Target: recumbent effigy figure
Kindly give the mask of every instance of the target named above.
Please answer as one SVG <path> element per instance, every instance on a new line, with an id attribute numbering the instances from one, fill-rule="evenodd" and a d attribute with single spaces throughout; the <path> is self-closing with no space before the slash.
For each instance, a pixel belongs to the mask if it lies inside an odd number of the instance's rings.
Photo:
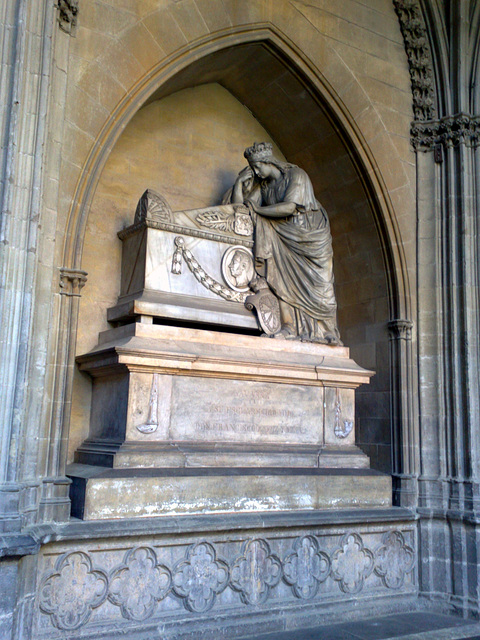
<path id="1" fill-rule="evenodd" d="M 326 211 L 315 198 L 311 182 L 305 171 L 293 164 L 277 160 L 273 155 L 271 143 L 261 142 L 247 148 L 243 154 L 250 164 L 240 172 L 233 186 L 225 196 L 224 203 L 245 204 L 249 207 L 255 226 L 254 249 L 256 274 L 267 281 L 269 287 L 278 299 L 280 307 L 281 327 L 274 337 L 307 341 L 335 345 L 341 345 L 336 316 L 337 306 L 334 292 L 333 253 L 329 222 Z"/>

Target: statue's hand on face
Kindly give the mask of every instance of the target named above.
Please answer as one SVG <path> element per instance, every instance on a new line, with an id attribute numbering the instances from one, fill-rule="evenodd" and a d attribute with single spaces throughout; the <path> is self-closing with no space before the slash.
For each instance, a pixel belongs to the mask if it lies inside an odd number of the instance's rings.
<path id="1" fill-rule="evenodd" d="M 237 178 L 237 182 L 242 183 L 242 184 L 248 182 L 249 180 L 252 181 L 254 177 L 254 174 L 251 167 L 247 166 L 239 173 Z"/>

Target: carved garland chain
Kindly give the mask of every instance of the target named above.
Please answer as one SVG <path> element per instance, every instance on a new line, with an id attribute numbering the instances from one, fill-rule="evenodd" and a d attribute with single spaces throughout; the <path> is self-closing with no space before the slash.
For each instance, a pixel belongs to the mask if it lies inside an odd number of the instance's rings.
<path id="1" fill-rule="evenodd" d="M 252 292 L 238 292 L 226 287 L 208 275 L 195 258 L 190 250 L 185 246 L 185 240 L 179 236 L 174 240 L 176 248 L 173 256 L 171 272 L 176 275 L 181 274 L 181 262 L 183 257 L 187 265 L 197 280 L 206 288 L 226 300 L 236 302 L 245 302 L 246 298 Z"/>

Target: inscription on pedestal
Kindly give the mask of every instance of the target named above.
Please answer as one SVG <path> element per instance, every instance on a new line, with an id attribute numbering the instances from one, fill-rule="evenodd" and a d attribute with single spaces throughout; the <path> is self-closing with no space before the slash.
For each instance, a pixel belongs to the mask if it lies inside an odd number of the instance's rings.
<path id="1" fill-rule="evenodd" d="M 172 400 L 173 407 L 170 434 L 172 439 L 237 441 L 242 442 L 287 442 L 320 443 L 323 432 L 323 389 L 316 387 L 303 387 L 299 385 L 279 385 L 264 383 L 233 380 L 211 380 L 188 378 L 174 378 Z"/>

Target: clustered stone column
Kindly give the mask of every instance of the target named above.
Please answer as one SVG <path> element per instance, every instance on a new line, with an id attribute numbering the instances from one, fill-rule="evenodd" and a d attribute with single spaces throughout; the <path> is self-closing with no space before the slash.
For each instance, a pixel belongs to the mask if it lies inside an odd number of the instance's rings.
<path id="1" fill-rule="evenodd" d="M 480 169 L 478 151 L 480 128 L 478 84 L 470 80 L 478 73 L 476 56 L 465 56 L 463 52 L 472 50 L 478 36 L 478 23 L 472 26 L 473 4 L 466 0 L 452 4 L 444 18 L 447 26 L 443 31 L 432 18 L 433 3 L 425 2 L 425 13 L 416 0 L 394 0 L 405 41 L 412 79 L 415 118 L 411 130 L 412 145 L 417 153 L 418 343 L 420 477 L 418 488 L 421 545 L 420 590 L 426 594 L 439 594 L 465 611 L 478 615 L 479 605 L 478 594 L 477 549 L 477 526 L 479 502 L 479 469 L 480 435 L 478 427 L 480 405 L 478 337 L 480 328 L 480 314 L 478 304 L 478 216 Z M 434 66 L 431 51 L 447 51 L 451 52 L 445 57 L 436 56 Z M 432 102 L 441 86 L 444 93 L 442 101 Z"/>
<path id="2" fill-rule="evenodd" d="M 414 381 L 412 343 L 413 321 L 404 319 L 396 319 L 389 322 L 391 363 L 392 405 L 391 409 L 392 427 L 392 460 L 394 504 L 411 507 L 416 505 L 417 499 L 417 482 L 419 466 L 419 445 L 417 432 L 415 428 L 414 403 L 414 395 L 413 391 Z"/>
<path id="3" fill-rule="evenodd" d="M 39 519 L 43 521 L 67 520 L 70 516 L 69 481 L 65 474 L 71 406 L 71 398 L 74 368 L 74 349 L 81 290 L 85 285 L 88 275 L 84 270 L 65 268 L 61 268 L 59 284 L 60 302 L 58 330 L 59 333 L 56 370 L 53 395 L 55 400 L 51 416 L 51 441 L 46 458 L 46 475 L 43 479 L 39 510 Z"/>

